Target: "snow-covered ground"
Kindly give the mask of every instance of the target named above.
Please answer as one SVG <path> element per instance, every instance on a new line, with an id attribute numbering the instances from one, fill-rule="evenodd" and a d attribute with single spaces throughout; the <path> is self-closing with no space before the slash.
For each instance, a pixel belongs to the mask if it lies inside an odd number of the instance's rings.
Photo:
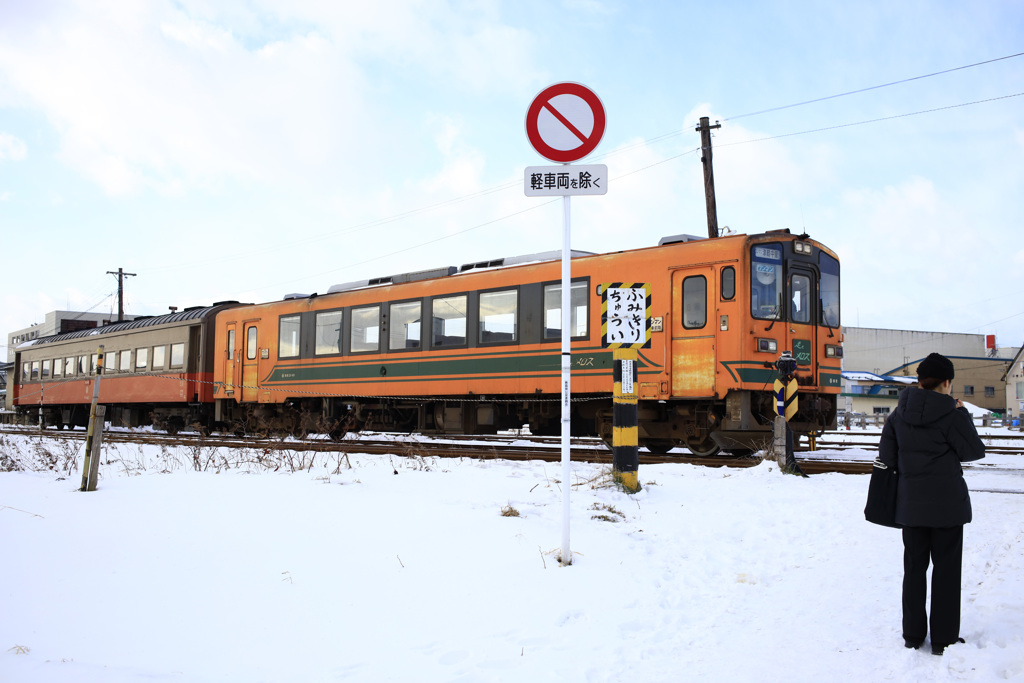
<path id="1" fill-rule="evenodd" d="M 296 454 L 275 473 L 236 456 L 226 470 L 217 453 L 107 444 L 99 491 L 79 493 L 80 472 L 59 470 L 74 455 L 29 436 L 1 436 L 0 456 L 57 463 L 57 471 L 0 473 L 0 680 L 14 682 L 118 682 L 491 681 L 715 681 L 1024 681 L 1024 495 L 979 490 L 1024 491 L 1021 457 L 991 456 L 998 470 L 968 472 L 976 521 L 965 528 L 962 644 L 940 657 L 903 648 L 900 633 L 901 540 L 899 532 L 865 523 L 862 512 L 868 478 L 848 475 L 784 476 L 770 461 L 748 469 L 712 469 L 681 464 L 640 467 L 641 493 L 629 496 L 610 487 L 605 466 L 572 464 L 572 566 L 558 565 L 562 521 L 560 465 L 359 455 L 344 457 Z M 870 460 L 868 451 L 843 452 Z"/>

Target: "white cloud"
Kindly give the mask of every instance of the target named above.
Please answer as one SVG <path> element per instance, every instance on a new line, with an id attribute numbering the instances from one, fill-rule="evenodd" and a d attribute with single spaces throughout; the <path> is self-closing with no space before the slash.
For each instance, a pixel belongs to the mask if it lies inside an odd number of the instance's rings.
<path id="1" fill-rule="evenodd" d="M 0 161 L 20 161 L 25 159 L 27 155 L 27 147 L 23 141 L 11 134 L 5 133 L 0 133 Z"/>
<path id="2" fill-rule="evenodd" d="M 299 1 L 283 7 L 274 2 L 259 10 L 165 1 L 132 6 L 72 2 L 31 23 L 0 28 L 0 78 L 44 112 L 61 135 L 60 158 L 115 196 L 150 188 L 171 195 L 197 188 L 213 192 L 227 182 L 334 186 L 360 182 L 367 176 L 351 159 L 377 160 L 414 146 L 419 130 L 394 125 L 395 101 L 405 84 L 377 77 L 376 65 L 389 64 L 389 79 L 404 78 L 421 88 L 432 82 L 473 92 L 526 86 L 530 77 L 528 35 L 500 23 L 487 3 L 470 8 L 407 2 L 324 5 Z"/>

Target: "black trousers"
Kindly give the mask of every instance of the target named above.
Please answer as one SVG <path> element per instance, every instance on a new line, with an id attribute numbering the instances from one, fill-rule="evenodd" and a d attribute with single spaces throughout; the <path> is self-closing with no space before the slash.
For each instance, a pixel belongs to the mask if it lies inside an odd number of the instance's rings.
<path id="1" fill-rule="evenodd" d="M 904 548 L 904 575 L 902 596 L 903 618 L 903 636 L 907 641 L 922 642 L 928 632 L 929 620 L 926 611 L 927 583 L 927 571 L 930 559 L 933 565 L 931 589 L 930 631 L 932 644 L 948 645 L 956 642 L 959 637 L 960 623 L 961 575 L 963 540 L 963 525 L 950 528 L 906 527 L 902 529 Z"/>

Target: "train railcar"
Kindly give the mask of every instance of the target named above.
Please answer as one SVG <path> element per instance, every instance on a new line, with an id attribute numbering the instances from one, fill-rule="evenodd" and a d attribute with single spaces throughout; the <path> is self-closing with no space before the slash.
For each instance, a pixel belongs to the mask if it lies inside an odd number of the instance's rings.
<path id="1" fill-rule="evenodd" d="M 198 424 L 206 427 L 212 424 L 213 390 L 212 376 L 214 339 L 213 322 L 217 313 L 233 306 L 235 301 L 207 307 L 197 307 L 161 316 L 140 318 L 97 328 L 43 337 L 21 345 L 16 349 L 15 376 L 11 384 L 12 400 L 21 421 L 42 420 L 43 425 L 61 428 L 87 425 L 97 366 L 99 345 L 104 347 L 103 369 L 100 383 L 99 402 L 107 406 L 105 419 L 118 426 L 136 426 L 152 424 L 174 433 L 187 425 Z"/>
<path id="2" fill-rule="evenodd" d="M 217 314 L 214 368 L 215 420 L 238 429 L 341 432 L 365 428 L 446 433 L 487 433 L 528 424 L 534 434 L 555 434 L 560 430 L 560 389 L 561 287 L 559 253 L 517 259 L 502 259 L 333 287 L 324 295 L 292 295 L 279 302 L 230 308 Z M 572 261 L 572 433 L 612 438 L 612 354 L 601 338 L 602 286 L 612 283 L 647 283 L 651 286 L 652 344 L 639 352 L 639 443 L 659 453 L 681 444 L 698 454 L 757 450 L 769 440 L 776 405 L 771 386 L 778 375 L 774 364 L 784 350 L 797 359 L 798 411 L 789 423 L 798 435 L 834 427 L 842 357 L 839 316 L 839 262 L 835 254 L 815 240 L 785 231 L 704 239 L 681 236 L 664 239 L 655 247 L 606 254 L 576 255 Z"/>

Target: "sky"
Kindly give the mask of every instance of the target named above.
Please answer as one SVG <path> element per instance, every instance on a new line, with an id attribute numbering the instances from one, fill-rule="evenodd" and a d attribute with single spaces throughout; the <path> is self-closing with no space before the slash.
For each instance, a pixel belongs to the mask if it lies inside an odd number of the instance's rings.
<path id="1" fill-rule="evenodd" d="M 523 196 L 524 167 L 547 164 L 526 139 L 525 116 L 532 99 L 551 83 L 582 82 L 600 96 L 608 118 L 604 138 L 584 163 L 604 163 L 610 169 L 607 195 L 572 199 L 572 247 L 598 253 L 650 246 L 667 234 L 708 234 L 696 123 L 702 115 L 722 124 L 712 139 L 719 225 L 747 234 L 785 228 L 809 234 L 838 252 L 842 265 L 842 323 L 851 326 L 996 335 L 1001 347 L 1024 344 L 1024 201 L 1024 9 L 1017 0 L 824 3 L 772 2 L 478 1 L 282 1 L 0 1 L 0 225 L 6 257 L 0 295 L 0 333 L 28 327 L 53 310 L 116 311 L 116 269 L 136 274 L 125 281 L 125 312 L 144 316 L 226 300 L 269 302 L 290 293 L 325 293 L 331 284 L 561 248 L 561 200 Z"/>

